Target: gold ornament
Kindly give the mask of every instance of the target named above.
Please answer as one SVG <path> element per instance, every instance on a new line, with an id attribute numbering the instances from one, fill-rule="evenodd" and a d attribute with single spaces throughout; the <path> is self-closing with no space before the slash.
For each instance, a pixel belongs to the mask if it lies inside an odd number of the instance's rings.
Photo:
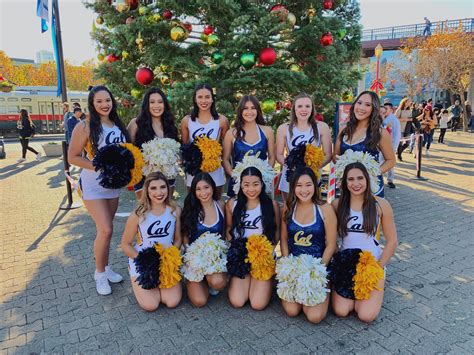
<path id="1" fill-rule="evenodd" d="M 137 38 L 136 38 L 135 42 L 137 45 L 140 51 L 144 50 L 143 49 L 144 41 L 142 37 L 141 38 L 141 33 L 139 33 Z"/>
<path id="2" fill-rule="evenodd" d="M 239 92 L 236 92 L 234 95 L 234 96 L 236 100 L 240 100 L 243 96 L 243 93 Z"/>
<path id="3" fill-rule="evenodd" d="M 316 9 L 311 5 L 307 12 L 307 14 L 310 19 L 311 22 L 312 20 L 317 14 Z"/>
<path id="4" fill-rule="evenodd" d="M 288 13 L 287 20 L 288 24 L 292 27 L 296 26 L 295 25 L 297 20 L 295 15 L 292 13 Z"/>
<path id="5" fill-rule="evenodd" d="M 158 13 L 154 14 L 152 16 L 153 21 L 156 22 L 160 22 L 162 18 L 160 14 Z"/>
<path id="6" fill-rule="evenodd" d="M 170 34 L 171 39 L 176 42 L 181 42 L 185 40 L 186 38 L 186 30 L 179 26 L 176 26 L 171 29 Z"/>
<path id="7" fill-rule="evenodd" d="M 142 15 L 146 14 L 148 12 L 148 8 L 145 6 L 139 6 L 138 11 L 139 14 Z"/>
<path id="8" fill-rule="evenodd" d="M 129 10 L 130 8 L 128 4 L 127 4 L 125 0 L 116 0 L 115 7 L 118 12 L 122 13 Z"/>
<path id="9" fill-rule="evenodd" d="M 132 89 L 131 92 L 131 96 L 137 99 L 141 96 L 141 91 L 137 89 Z"/>
<path id="10" fill-rule="evenodd" d="M 168 76 L 170 75 L 165 74 L 161 74 L 159 77 L 160 81 L 162 85 L 166 86 L 170 85 L 171 81 L 170 77 Z"/>
<path id="11" fill-rule="evenodd" d="M 159 68 L 161 72 L 165 73 L 169 71 L 169 66 L 165 64 L 161 64 Z"/>
<path id="12" fill-rule="evenodd" d="M 301 70 L 301 69 L 300 65 L 296 64 L 297 63 L 293 63 L 289 65 L 289 67 L 290 71 L 295 72 L 300 72 Z"/>
<path id="13" fill-rule="evenodd" d="M 126 60 L 129 56 L 129 53 L 127 51 L 123 50 L 122 53 L 122 60 Z"/>
<path id="14" fill-rule="evenodd" d="M 97 58 L 99 61 L 103 61 L 105 59 L 105 55 L 101 53 L 100 52 L 97 56 Z"/>
<path id="15" fill-rule="evenodd" d="M 97 16 L 96 22 L 98 25 L 102 25 L 104 23 L 104 19 L 103 18 L 99 16 L 98 18 Z"/>

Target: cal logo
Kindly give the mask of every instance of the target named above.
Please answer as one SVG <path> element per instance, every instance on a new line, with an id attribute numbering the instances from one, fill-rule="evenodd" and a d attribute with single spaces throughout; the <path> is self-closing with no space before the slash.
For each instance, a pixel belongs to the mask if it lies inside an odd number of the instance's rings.
<path id="1" fill-rule="evenodd" d="M 309 235 L 305 237 L 304 235 L 304 231 L 298 231 L 294 236 L 294 244 L 300 246 L 308 247 L 312 245 L 311 240 L 313 236 L 310 233 Z"/>

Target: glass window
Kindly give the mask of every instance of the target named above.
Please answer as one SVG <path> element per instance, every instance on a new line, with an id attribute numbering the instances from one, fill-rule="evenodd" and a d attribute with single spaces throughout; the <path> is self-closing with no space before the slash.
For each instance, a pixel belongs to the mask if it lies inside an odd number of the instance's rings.
<path id="1" fill-rule="evenodd" d="M 6 114 L 7 112 L 7 107 L 5 106 L 0 106 L 0 114 Z"/>
<path id="2" fill-rule="evenodd" d="M 31 98 L 21 98 L 21 101 L 24 102 L 31 102 Z"/>
<path id="3" fill-rule="evenodd" d="M 18 100 L 18 98 L 14 98 L 11 97 L 7 98 L 7 101 L 10 102 L 17 102 Z"/>
<path id="4" fill-rule="evenodd" d="M 11 114 L 15 113 L 13 114 L 18 114 L 20 110 L 19 106 L 8 106 L 7 109 L 8 110 L 7 113 Z"/>

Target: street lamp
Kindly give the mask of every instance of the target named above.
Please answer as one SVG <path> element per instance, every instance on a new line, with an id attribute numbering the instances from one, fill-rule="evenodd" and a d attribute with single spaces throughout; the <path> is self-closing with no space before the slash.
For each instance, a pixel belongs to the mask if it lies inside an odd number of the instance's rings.
<path id="1" fill-rule="evenodd" d="M 383 85 L 380 79 L 380 59 L 382 55 L 383 51 L 383 47 L 380 43 L 375 47 L 376 67 L 376 76 L 370 87 L 370 90 L 374 91 L 378 96 L 379 92 L 379 91 L 383 89 Z"/>

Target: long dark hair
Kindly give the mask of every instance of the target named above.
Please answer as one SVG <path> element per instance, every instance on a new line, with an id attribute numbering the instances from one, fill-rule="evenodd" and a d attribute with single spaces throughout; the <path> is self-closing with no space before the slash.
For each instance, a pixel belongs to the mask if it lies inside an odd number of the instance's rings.
<path id="1" fill-rule="evenodd" d="M 377 214 L 376 199 L 372 194 L 370 188 L 370 178 L 366 168 L 361 162 L 355 162 L 347 165 L 345 168 L 341 181 L 341 194 L 336 211 L 337 217 L 338 234 L 342 237 L 347 236 L 347 226 L 350 216 L 350 205 L 351 195 L 347 185 L 347 176 L 350 170 L 355 169 L 361 170 L 366 180 L 366 190 L 364 193 L 364 200 L 362 209 L 363 219 L 363 231 L 369 235 L 372 235 L 376 233 L 377 220 Z"/>
<path id="2" fill-rule="evenodd" d="M 295 110 L 295 108 L 297 100 L 304 98 L 308 98 L 311 102 L 312 107 L 311 110 L 310 116 L 308 118 L 308 122 L 312 128 L 314 136 L 317 137 L 319 136 L 317 124 L 315 117 L 316 112 L 314 103 L 310 95 L 309 95 L 305 93 L 301 93 L 296 96 L 295 97 L 293 101 L 290 116 L 290 121 L 289 126 L 290 138 L 294 137 L 293 136 L 293 128 L 296 124 L 297 122 L 297 118 Z"/>
<path id="3" fill-rule="evenodd" d="M 21 109 L 20 112 L 20 121 L 22 121 L 23 126 L 26 119 L 29 123 L 31 127 L 35 127 L 34 123 L 33 122 L 26 109 Z"/>
<path id="4" fill-rule="evenodd" d="M 214 120 L 218 120 L 219 119 L 219 115 L 216 108 L 216 99 L 214 94 L 213 89 L 209 84 L 203 83 L 204 84 L 199 84 L 195 86 L 195 89 L 193 95 L 193 108 L 191 112 L 190 117 L 192 121 L 195 121 L 199 114 L 199 108 L 196 102 L 196 95 L 198 90 L 205 89 L 211 92 L 212 102 L 210 110 L 212 116 Z"/>
<path id="5" fill-rule="evenodd" d="M 299 179 L 301 176 L 308 175 L 311 179 L 313 183 L 314 187 L 314 193 L 311 199 L 314 205 L 323 205 L 324 203 L 320 198 L 320 193 L 317 178 L 312 169 L 308 167 L 304 167 L 296 170 L 292 175 L 290 180 L 289 193 L 285 203 L 285 219 L 288 224 L 292 217 L 295 208 L 298 201 L 298 199 L 295 193 L 295 189 Z"/>
<path id="6" fill-rule="evenodd" d="M 276 229 L 275 216 L 272 199 L 267 194 L 265 191 L 265 184 L 262 177 L 262 173 L 255 167 L 251 166 L 243 170 L 241 174 L 241 184 L 244 176 L 257 176 L 260 180 L 263 187 L 259 196 L 262 219 L 263 232 L 270 241 L 274 241 Z M 243 235 L 242 220 L 247 210 L 247 198 L 240 187 L 236 200 L 236 204 L 232 216 L 232 225 L 231 234 L 233 238 L 239 237 Z"/>
<path id="7" fill-rule="evenodd" d="M 246 133 L 243 127 L 245 123 L 243 116 L 243 111 L 245 106 L 247 102 L 251 102 L 255 107 L 257 112 L 256 123 L 258 125 L 265 125 L 265 121 L 263 115 L 258 99 L 252 95 L 245 95 L 240 99 L 237 109 L 237 113 L 235 123 L 236 135 L 236 139 L 245 140 Z"/>
<path id="8" fill-rule="evenodd" d="M 369 148 L 374 150 L 378 148 L 377 147 L 381 139 L 381 124 L 382 120 L 380 116 L 380 101 L 378 95 L 371 91 L 362 91 L 357 97 L 352 104 L 350 110 L 350 117 L 346 127 L 342 131 L 340 138 L 341 140 L 346 134 L 350 142 L 352 138 L 357 126 L 359 121 L 357 119 L 355 115 L 354 110 L 356 104 L 359 100 L 362 95 L 367 94 L 371 97 L 372 105 L 372 111 L 369 120 L 369 125 L 367 129 L 366 138 L 365 142 Z"/>
<path id="9" fill-rule="evenodd" d="M 135 143 L 137 147 L 141 148 L 142 144 L 147 142 L 155 138 L 155 133 L 152 126 L 152 118 L 149 109 L 150 96 L 153 94 L 159 94 L 163 100 L 164 110 L 161 119 L 163 127 L 164 137 L 173 139 L 178 141 L 178 130 L 175 124 L 175 118 L 171 111 L 169 102 L 166 96 L 162 90 L 158 88 L 151 88 L 146 91 L 142 102 L 141 111 L 136 120 L 137 128 Z"/>
<path id="10" fill-rule="evenodd" d="M 200 181 L 204 181 L 210 185 L 212 189 L 212 198 L 215 202 L 219 200 L 215 183 L 211 176 L 207 173 L 202 172 L 195 175 L 193 179 L 191 184 L 190 189 L 184 201 L 184 203 L 181 218 L 181 233 L 184 235 L 190 236 L 196 231 L 198 222 L 204 220 L 205 216 L 203 208 L 201 203 L 196 196 L 196 189 L 197 185 Z"/>
<path id="11" fill-rule="evenodd" d="M 99 85 L 92 88 L 89 93 L 88 98 L 88 108 L 90 117 L 89 121 L 90 129 L 89 139 L 92 146 L 92 150 L 95 155 L 98 149 L 98 144 L 100 137 L 102 133 L 102 127 L 100 119 L 100 116 L 97 112 L 94 106 L 94 98 L 97 93 L 101 91 L 106 91 L 111 98 L 112 102 L 112 108 L 110 112 L 109 117 L 120 130 L 126 139 L 127 142 L 131 142 L 130 141 L 129 135 L 123 123 L 119 117 L 117 111 L 117 106 L 115 98 L 107 87 Z"/>

